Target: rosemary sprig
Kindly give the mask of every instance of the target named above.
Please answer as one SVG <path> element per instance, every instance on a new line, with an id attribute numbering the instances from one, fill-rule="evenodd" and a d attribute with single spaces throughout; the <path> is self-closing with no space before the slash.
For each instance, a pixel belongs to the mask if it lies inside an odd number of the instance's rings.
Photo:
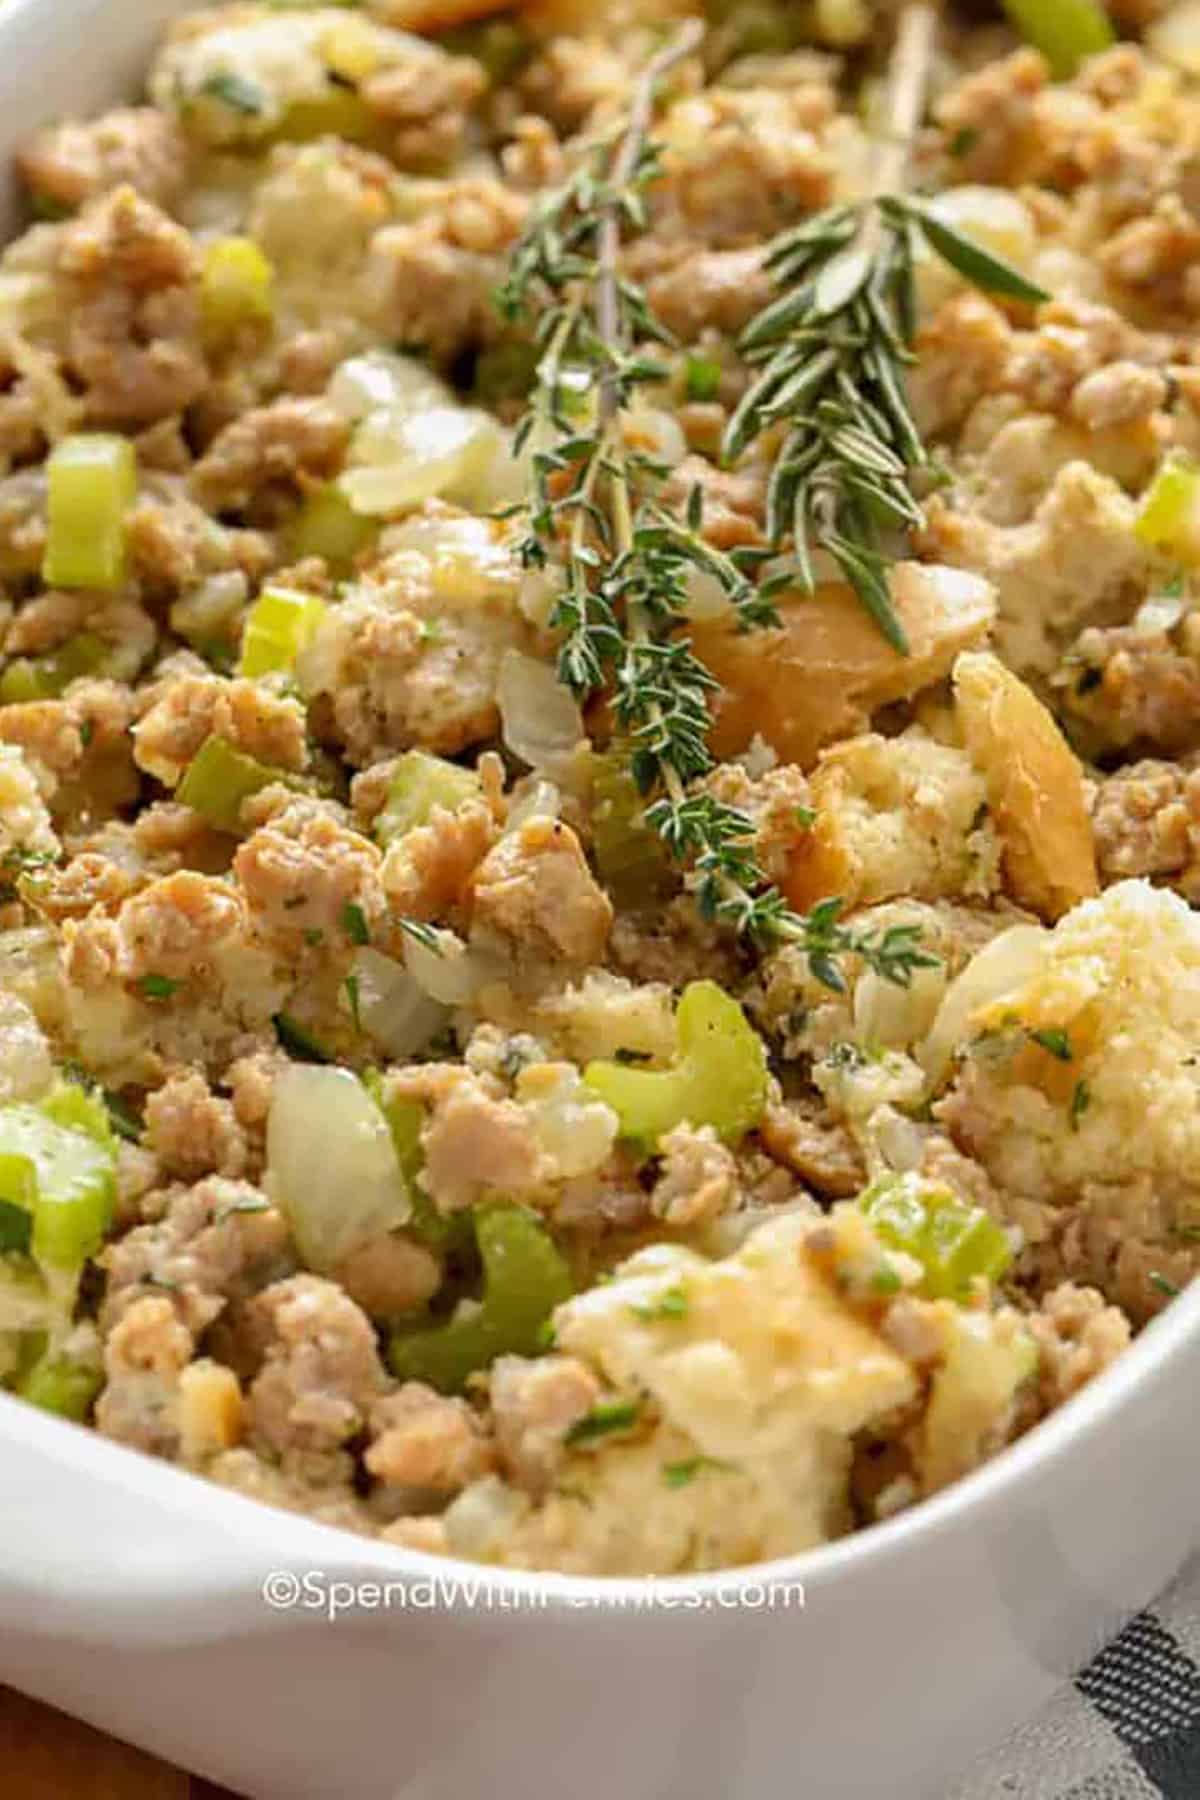
<path id="1" fill-rule="evenodd" d="M 751 579 L 756 553 L 724 555 L 703 540 L 702 495 L 695 489 L 680 520 L 658 498 L 664 467 L 627 441 L 626 418 L 643 387 L 665 378 L 652 346 L 670 339 L 621 265 L 622 234 L 645 227 L 644 192 L 659 171 L 658 153 L 649 136 L 657 87 L 664 74 L 700 41 L 700 27 L 693 21 L 650 63 L 638 83 L 622 133 L 598 144 L 565 184 L 541 202 L 514 253 L 498 304 L 510 320 L 532 317 L 540 357 L 531 407 L 518 428 L 517 445 L 533 445 L 529 529 L 520 549 L 525 566 L 555 566 L 563 582 L 550 622 L 560 631 L 559 676 L 580 698 L 607 689 L 619 733 L 630 742 L 632 774 L 649 801 L 644 818 L 690 869 L 688 879 L 703 913 L 760 942 L 791 941 L 803 945 L 817 977 L 839 991 L 845 985 L 836 958 L 854 952 L 889 979 L 907 986 L 915 970 L 936 961 L 919 948 L 916 931 L 895 928 L 878 936 L 856 933 L 839 922 L 840 902 L 830 899 L 806 916 L 793 912 L 756 863 L 750 817 L 693 785 L 715 767 L 708 745 L 714 677 L 695 655 L 685 631 L 689 575 L 698 567 L 716 576 L 743 630 L 777 621 L 770 590 Z"/>
<path id="2" fill-rule="evenodd" d="M 829 209 L 776 239 L 764 258 L 779 293 L 744 329 L 737 347 L 759 370 L 729 422 L 721 449 L 730 463 L 769 427 L 786 426 L 767 486 L 767 533 L 773 548 L 792 541 L 792 560 L 764 585 L 814 587 L 813 550 L 830 555 L 890 644 L 905 655 L 909 644 L 890 597 L 882 530 L 921 527 L 924 516 L 910 489 L 910 476 L 932 465 L 904 393 L 903 370 L 911 362 L 916 310 L 913 269 L 918 236 L 964 277 L 984 290 L 1034 303 L 1049 297 L 1016 269 L 935 217 L 923 203 L 901 193 L 910 143 L 920 121 L 937 16 L 929 5 L 914 5 L 902 15 L 894 65 L 887 137 L 870 199 Z"/>

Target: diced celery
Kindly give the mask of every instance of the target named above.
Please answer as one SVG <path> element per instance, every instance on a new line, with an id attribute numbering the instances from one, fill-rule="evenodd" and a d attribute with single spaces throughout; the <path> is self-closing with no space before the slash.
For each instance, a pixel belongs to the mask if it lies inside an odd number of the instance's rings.
<path id="1" fill-rule="evenodd" d="M 97 433 L 71 435 L 59 441 L 46 463 L 48 490 L 47 537 L 41 575 L 48 586 L 113 590 L 121 584 L 125 573 L 125 519 L 137 492 L 136 459 L 132 442 L 118 435 Z"/>
<path id="2" fill-rule="evenodd" d="M 253 678 L 274 671 L 291 671 L 299 655 L 312 640 L 327 610 L 327 603 L 319 596 L 281 587 L 266 587 L 249 611 L 244 625 L 238 674 Z"/>
<path id="3" fill-rule="evenodd" d="M 310 556 L 320 556 L 335 569 L 346 569 L 378 533 L 377 521 L 357 514 L 335 483 L 329 483 L 308 493 L 289 530 L 290 553 L 298 561 Z"/>
<path id="4" fill-rule="evenodd" d="M 217 336 L 226 336 L 246 324 L 268 321 L 274 316 L 273 293 L 274 272 L 271 264 L 259 246 L 249 237 L 234 235 L 211 240 L 204 249 L 201 271 L 201 304 L 204 323 L 209 332 Z"/>
<path id="5" fill-rule="evenodd" d="M 382 136 L 379 116 L 371 111 L 366 102 L 353 88 L 331 84 L 326 93 L 314 98 L 297 101 L 288 106 L 269 136 L 270 142 L 306 142 L 326 137 L 336 137 L 349 142 L 368 143 Z"/>
<path id="6" fill-rule="evenodd" d="M 483 1297 L 478 1305 L 464 1304 L 446 1323 L 392 1334 L 388 1357 L 397 1379 L 423 1381 L 443 1392 L 459 1391 L 472 1373 L 487 1368 L 500 1354 L 535 1356 L 541 1348 L 541 1330 L 555 1308 L 569 1298 L 573 1290 L 568 1266 L 540 1221 L 531 1213 L 517 1206 L 500 1205 L 481 1208 L 475 1214 L 476 1237 L 483 1268 Z"/>
<path id="7" fill-rule="evenodd" d="M 5 704 L 55 698 L 74 680 L 97 673 L 103 668 L 111 653 L 111 647 L 94 633 L 82 632 L 69 639 L 56 650 L 34 658 L 16 658 L 7 665 L 0 677 L 0 702 Z"/>
<path id="8" fill-rule="evenodd" d="M 660 835 L 644 822 L 646 802 L 630 772 L 627 756 L 611 752 L 594 756 L 592 767 L 592 845 L 597 867 L 604 884 L 618 905 L 633 905 L 650 900 L 664 891 L 671 878 L 670 860 Z"/>
<path id="9" fill-rule="evenodd" d="M 1135 535 L 1146 547 L 1163 551 L 1186 563 L 1200 561 L 1200 466 L 1184 456 L 1171 456 L 1162 464 L 1142 500 L 1134 526 Z"/>
<path id="10" fill-rule="evenodd" d="M 111 1145 L 99 1142 L 92 1134 L 57 1122 L 37 1105 L 19 1104 L 0 1108 L 0 1199 L 29 1213 L 32 1220 L 30 1245 L 36 1260 L 61 1268 L 77 1267 L 98 1250 L 111 1221 L 115 1195 L 115 1158 Z"/>
<path id="11" fill-rule="evenodd" d="M 758 1123 L 766 1106 L 768 1077 L 765 1048 L 738 1005 L 712 981 L 697 981 L 686 987 L 676 1013 L 678 1056 L 674 1066 L 666 1070 L 645 1070 L 605 1061 L 591 1062 L 584 1071 L 584 1081 L 619 1114 L 621 1135 L 653 1148 L 664 1134 L 685 1121 L 695 1126 L 711 1125 L 723 1139 L 737 1140 Z"/>
<path id="12" fill-rule="evenodd" d="M 85 1134 L 110 1150 L 115 1150 L 115 1135 L 110 1111 L 100 1090 L 87 1088 L 76 1081 L 60 1080 L 38 1103 L 39 1109 L 56 1124 Z"/>
<path id="13" fill-rule="evenodd" d="M 1002 0 L 1005 12 L 1020 34 L 1046 57 L 1056 79 L 1067 79 L 1074 74 L 1083 60 L 1111 46 L 1115 40 L 1113 28 L 1104 7 L 1096 0 Z"/>
<path id="14" fill-rule="evenodd" d="M 15 1392 L 31 1404 L 58 1416 L 80 1422 L 84 1421 L 102 1384 L 102 1373 L 98 1365 L 81 1362 L 61 1354 L 43 1353 L 15 1383 Z"/>
<path id="15" fill-rule="evenodd" d="M 176 800 L 191 807 L 216 829 L 236 834 L 241 830 L 241 809 L 243 802 L 266 786 L 285 778 L 282 773 L 233 748 L 226 740 L 211 734 L 193 757 L 176 789 Z"/>
<path id="16" fill-rule="evenodd" d="M 1012 1251 L 1007 1235 L 983 1208 L 964 1203 L 951 1192 L 912 1174 L 881 1176 L 860 1196 L 859 1204 L 882 1243 L 915 1258 L 924 1268 L 923 1291 L 932 1298 L 962 1298 L 976 1276 L 994 1282 L 1011 1263 Z"/>
<path id="17" fill-rule="evenodd" d="M 399 757 L 391 779 L 387 802 L 376 819 L 374 828 L 377 841 L 385 847 L 396 838 L 426 822 L 436 805 L 452 811 L 466 801 L 481 794 L 481 786 L 477 775 L 428 752 L 413 749 Z"/>
<path id="18" fill-rule="evenodd" d="M 400 1098 L 387 1103 L 383 1096 L 382 1083 L 377 1071 L 368 1071 L 363 1078 L 365 1086 L 387 1120 L 396 1154 L 412 1200 L 412 1215 L 406 1230 L 434 1251 L 465 1248 L 471 1239 L 471 1215 L 465 1210 L 443 1215 L 416 1179 L 425 1163 L 419 1136 L 425 1121 L 425 1109 L 418 1101 Z"/>

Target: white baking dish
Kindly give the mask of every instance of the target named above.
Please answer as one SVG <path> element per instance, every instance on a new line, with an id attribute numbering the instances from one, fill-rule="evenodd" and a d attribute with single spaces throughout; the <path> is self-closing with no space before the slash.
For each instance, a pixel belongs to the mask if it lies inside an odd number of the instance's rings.
<path id="1" fill-rule="evenodd" d="M 1125 1616 L 1151 1598 L 1200 1539 L 1200 1445 L 1193 1405 L 1200 1378 L 1200 1287 L 1152 1326 L 1113 1371 L 989 1467 L 917 1511 L 851 1540 L 761 1571 L 652 1585 L 667 1605 L 647 1610 L 648 1584 L 509 1577 L 404 1554 L 252 1504 L 0 1397 L 0 1678 L 261 1800 L 475 1800 L 570 1793 L 574 1800 L 795 1800 L 929 1800 L 979 1751 L 1035 1708 Z M 97 108 L 132 91 L 172 0 L 4 0 L 0 13 L 4 156 L 27 129 L 54 115 Z M 330 1622 L 319 1607 L 332 1582 L 399 1582 L 408 1608 L 366 1589 L 362 1606 Z M 431 1605 L 430 1575 L 474 1581 L 476 1604 Z M 272 1609 L 261 1594 L 272 1571 L 307 1583 L 296 1606 Z M 769 1585 L 804 1582 L 807 1606 L 770 1604 Z"/>

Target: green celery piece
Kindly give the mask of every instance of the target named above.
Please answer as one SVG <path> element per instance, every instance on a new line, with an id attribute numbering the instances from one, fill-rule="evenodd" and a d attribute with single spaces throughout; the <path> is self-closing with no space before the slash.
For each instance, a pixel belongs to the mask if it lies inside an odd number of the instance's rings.
<path id="1" fill-rule="evenodd" d="M 432 1250 L 439 1252 L 468 1247 L 471 1237 L 471 1214 L 466 1209 L 450 1214 L 442 1214 L 417 1179 L 425 1163 L 419 1136 L 425 1120 L 425 1110 L 419 1101 L 404 1099 L 384 1102 L 380 1072 L 369 1069 L 363 1076 L 364 1085 L 387 1120 L 399 1163 L 412 1203 L 412 1216 L 405 1230 Z"/>
<path id="2" fill-rule="evenodd" d="M 593 756 L 591 806 L 593 855 L 604 886 L 618 905 L 636 905 L 665 892 L 671 876 L 671 864 L 661 836 L 643 821 L 647 802 L 639 790 L 630 770 L 628 755 L 611 751 Z"/>
<path id="3" fill-rule="evenodd" d="M 696 981 L 686 987 L 676 1013 L 679 1060 L 668 1070 L 646 1070 L 606 1061 L 593 1061 L 584 1071 L 584 1082 L 618 1113 L 621 1135 L 653 1149 L 673 1127 L 686 1121 L 694 1126 L 711 1125 L 724 1140 L 735 1141 L 758 1124 L 766 1107 L 768 1079 L 766 1054 L 762 1041 L 746 1019 L 739 1005 L 711 981 Z"/>
<path id="4" fill-rule="evenodd" d="M 116 1192 L 115 1159 L 111 1146 L 97 1141 L 92 1135 L 57 1122 L 36 1105 L 22 1103 L 0 1108 L 0 1200 L 29 1212 L 32 1218 L 31 1247 L 35 1259 L 60 1268 L 78 1267 L 99 1249 L 112 1220 Z"/>
<path id="5" fill-rule="evenodd" d="M 451 810 L 481 793 L 481 785 L 476 774 L 425 751 L 410 750 L 398 758 L 391 780 L 387 802 L 376 819 L 374 828 L 377 841 L 385 847 L 398 837 L 426 822 L 435 806 Z"/>
<path id="6" fill-rule="evenodd" d="M 1147 548 L 1160 549 L 1192 562 L 1200 526 L 1200 466 L 1187 457 L 1173 454 L 1162 463 L 1142 500 L 1134 525 L 1134 534 Z"/>
<path id="7" fill-rule="evenodd" d="M 80 1422 L 85 1420 L 104 1379 L 99 1368 L 80 1363 L 66 1356 L 43 1353 L 15 1383 L 15 1392 L 31 1404 L 57 1416 Z"/>
<path id="8" fill-rule="evenodd" d="M 233 235 L 212 239 L 204 246 L 200 283 L 202 318 L 209 331 L 219 337 L 226 336 L 246 324 L 271 320 L 274 312 L 273 291 L 274 269 L 260 247 L 249 237 Z"/>
<path id="9" fill-rule="evenodd" d="M 104 667 L 112 648 L 94 633 L 82 632 L 67 640 L 56 650 L 34 658 L 14 658 L 0 676 L 0 703 L 7 704 L 55 698 L 74 680 L 99 672 Z"/>
<path id="10" fill-rule="evenodd" d="M 925 1271 L 921 1290 L 930 1298 L 963 1298 L 975 1277 L 996 1281 L 1011 1263 L 1012 1251 L 1007 1235 L 983 1208 L 965 1204 L 951 1192 L 912 1175 L 888 1175 L 875 1180 L 860 1197 L 859 1204 L 880 1240 L 888 1247 L 914 1257 Z"/>
<path id="11" fill-rule="evenodd" d="M 243 802 L 269 784 L 286 779 L 282 771 L 272 768 L 237 750 L 224 739 L 210 734 L 190 762 L 176 790 L 176 800 L 191 807 L 216 829 L 236 834 L 241 831 L 240 813 Z"/>
<path id="12" fill-rule="evenodd" d="M 75 1081 L 61 1080 L 38 1103 L 39 1109 L 45 1116 L 60 1125 L 85 1134 L 115 1153 L 116 1144 L 112 1119 L 102 1093 L 84 1086 Z"/>
<path id="13" fill-rule="evenodd" d="M 356 557 L 377 535 L 378 523 L 355 512 L 336 484 L 328 483 L 307 495 L 289 529 L 290 552 L 297 562 L 311 556 L 321 556 L 336 572 L 348 569 Z"/>
<path id="14" fill-rule="evenodd" d="M 1002 0 L 1003 7 L 1012 23 L 1024 38 L 1045 56 L 1056 79 L 1069 79 L 1086 58 L 1110 47 L 1115 41 L 1115 33 L 1104 7 L 1096 0 Z"/>
<path id="15" fill-rule="evenodd" d="M 253 678 L 271 672 L 292 670 L 300 654 L 312 640 L 327 610 L 327 603 L 318 596 L 280 587 L 266 587 L 249 611 L 244 626 L 238 671 L 240 675 Z"/>
<path id="16" fill-rule="evenodd" d="M 136 496 L 137 479 L 134 447 L 128 439 L 108 433 L 85 433 L 66 436 L 56 445 L 47 462 L 47 535 L 42 574 L 47 586 L 111 590 L 120 586 L 125 576 L 125 519 Z"/>
<path id="17" fill-rule="evenodd" d="M 541 1330 L 555 1309 L 574 1291 L 566 1262 L 538 1218 L 518 1206 L 498 1205 L 478 1209 L 475 1215 L 476 1238 L 483 1267 L 483 1298 L 478 1307 L 438 1325 L 395 1331 L 389 1345 L 389 1361 L 397 1379 L 422 1381 L 445 1393 L 461 1391 L 470 1375 L 487 1367 L 501 1354 L 534 1356 L 542 1349 Z"/>

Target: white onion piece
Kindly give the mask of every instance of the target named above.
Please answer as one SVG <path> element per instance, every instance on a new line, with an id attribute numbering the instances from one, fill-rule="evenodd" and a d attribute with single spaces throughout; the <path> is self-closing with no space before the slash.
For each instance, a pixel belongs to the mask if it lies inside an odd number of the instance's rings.
<path id="1" fill-rule="evenodd" d="M 501 658 L 496 696 L 502 723 L 502 735 L 507 748 L 530 767 L 553 777 L 569 773 L 579 744 L 586 734 L 579 706 L 572 693 L 559 681 L 553 666 L 509 648 Z"/>
<path id="2" fill-rule="evenodd" d="M 464 1488 L 442 1515 L 448 1547 L 452 1553 L 471 1559 L 484 1559 L 499 1552 L 530 1507 L 529 1498 L 496 1476 L 487 1476 Z"/>
<path id="3" fill-rule="evenodd" d="M 437 951 L 412 936 L 406 938 L 404 946 L 405 969 L 425 995 L 442 1006 L 454 1007 L 469 1003 L 477 990 L 483 972 L 472 955 L 455 933 L 440 929 L 436 934 L 438 945 Z"/>
<path id="4" fill-rule="evenodd" d="M 1004 931 L 982 948 L 949 986 L 928 1036 L 918 1052 L 921 1063 L 933 1081 L 939 1080 L 968 1031 L 971 1017 L 986 1005 L 1027 982 L 1042 966 L 1050 933 L 1041 926 L 1021 925 Z"/>
<path id="5" fill-rule="evenodd" d="M 358 1015 L 364 1030 L 394 1058 L 403 1059 L 421 1052 L 447 1023 L 449 1015 L 446 1007 L 430 998 L 402 964 L 367 946 L 355 953 L 354 971 L 358 984 Z"/>
<path id="6" fill-rule="evenodd" d="M 377 349 L 347 359 L 336 368 L 327 388 L 327 397 L 331 405 L 346 419 L 356 423 L 378 409 L 394 409 L 398 414 L 453 404 L 453 391 L 421 361 Z"/>
<path id="7" fill-rule="evenodd" d="M 486 415 L 451 406 L 436 406 L 410 414 L 389 410 L 369 414 L 358 429 L 351 446 L 351 465 L 338 480 L 342 491 L 358 513 L 373 516 L 404 512 L 437 497 L 470 501 L 472 486 L 494 453 L 496 425 Z"/>
<path id="8" fill-rule="evenodd" d="M 505 825 L 504 836 L 516 831 L 533 817 L 558 818 L 561 807 L 561 796 L 558 789 L 553 783 L 543 780 L 536 780 L 526 785 L 510 808 Z"/>
<path id="9" fill-rule="evenodd" d="M 267 1126 L 267 1187 L 286 1217 L 305 1265 L 321 1273 L 331 1273 L 353 1250 L 408 1221 L 412 1205 L 385 1117 L 352 1072 L 340 1068 L 292 1064 L 275 1080 Z"/>
<path id="10" fill-rule="evenodd" d="M 49 1087 L 55 1074 L 49 1046 L 32 1008 L 14 992 L 0 988 L 0 1102 L 25 1101 L 36 1099 Z"/>

